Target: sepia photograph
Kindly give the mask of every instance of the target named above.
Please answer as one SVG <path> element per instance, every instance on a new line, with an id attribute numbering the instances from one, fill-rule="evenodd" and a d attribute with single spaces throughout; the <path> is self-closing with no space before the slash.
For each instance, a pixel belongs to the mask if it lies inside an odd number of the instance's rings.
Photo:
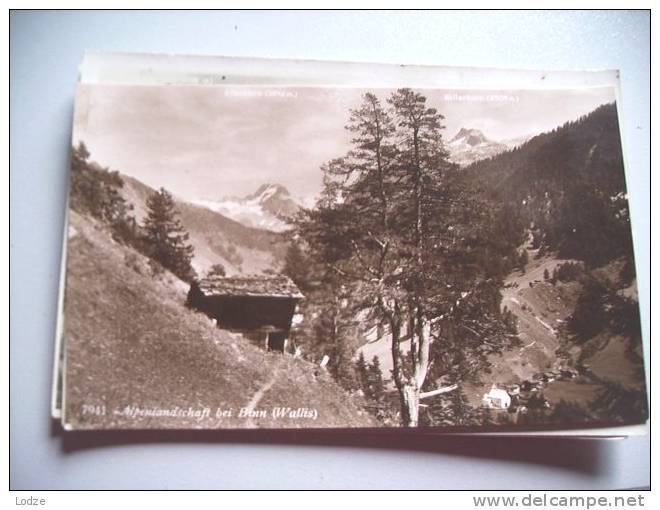
<path id="1" fill-rule="evenodd" d="M 648 416 L 635 266 L 615 88 L 609 87 L 505 90 L 199 85 L 136 86 L 80 83 L 77 89 L 71 154 L 58 400 L 64 429 L 355 429 L 416 428 L 429 431 L 570 430 L 645 423 Z"/>

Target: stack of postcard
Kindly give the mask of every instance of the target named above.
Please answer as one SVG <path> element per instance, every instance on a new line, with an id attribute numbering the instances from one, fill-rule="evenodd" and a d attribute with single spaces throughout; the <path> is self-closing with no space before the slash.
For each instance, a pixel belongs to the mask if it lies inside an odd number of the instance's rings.
<path id="1" fill-rule="evenodd" d="M 83 61 L 75 102 L 52 411 L 64 430 L 139 429 L 322 429 L 368 431 L 414 428 L 425 433 L 487 433 L 621 436 L 645 432 L 648 412 L 635 266 L 618 110 L 619 79 L 616 72 L 540 72 L 176 56 L 88 54 Z"/>

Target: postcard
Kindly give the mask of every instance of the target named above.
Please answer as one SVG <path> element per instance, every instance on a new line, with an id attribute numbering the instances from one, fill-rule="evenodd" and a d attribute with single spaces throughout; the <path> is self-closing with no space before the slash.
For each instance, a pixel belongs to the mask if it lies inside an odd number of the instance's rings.
<path id="1" fill-rule="evenodd" d="M 644 424 L 647 418 L 643 350 L 616 87 L 600 85 L 498 87 L 385 83 L 381 86 L 330 84 L 232 83 L 232 79 L 198 83 L 115 83 L 82 80 L 77 89 L 72 141 L 59 348 L 54 405 L 66 430 L 137 429 L 322 429 L 377 430 L 412 428 L 425 432 L 552 431 Z"/>

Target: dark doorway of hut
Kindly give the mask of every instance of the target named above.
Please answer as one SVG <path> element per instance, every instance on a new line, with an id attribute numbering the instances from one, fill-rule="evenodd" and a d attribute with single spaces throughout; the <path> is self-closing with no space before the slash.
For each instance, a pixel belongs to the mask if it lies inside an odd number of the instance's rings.
<path id="1" fill-rule="evenodd" d="M 268 350 L 281 352 L 284 353 L 285 346 L 286 336 L 284 332 L 268 332 L 267 346 Z"/>

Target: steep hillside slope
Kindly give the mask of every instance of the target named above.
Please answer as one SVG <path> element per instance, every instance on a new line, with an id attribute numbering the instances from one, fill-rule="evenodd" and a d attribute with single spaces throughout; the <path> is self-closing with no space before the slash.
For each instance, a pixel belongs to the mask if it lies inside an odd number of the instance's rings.
<path id="1" fill-rule="evenodd" d="M 113 241 L 100 223 L 71 211 L 70 218 L 65 304 L 66 378 L 65 422 L 69 428 L 83 429 L 105 427 L 132 428 L 354 427 L 379 425 L 317 365 L 289 356 L 267 352 L 251 344 L 241 336 L 215 328 L 205 316 L 183 307 L 188 286 L 168 273 L 156 279 L 151 275 L 146 259 L 133 250 Z M 154 418 L 147 415 L 147 410 L 200 410 L 209 409 L 208 416 L 173 416 Z M 274 417 L 272 413 L 275 408 L 303 409 L 296 416 Z M 247 416 L 240 417 L 241 408 Z"/>
<path id="2" fill-rule="evenodd" d="M 282 265 L 286 249 L 286 241 L 282 234 L 261 229 L 248 227 L 219 213 L 202 206 L 192 204 L 178 199 L 177 206 L 182 224 L 190 235 L 190 241 L 195 248 L 195 255 L 192 266 L 200 273 L 206 272 L 213 264 L 220 263 L 225 267 L 228 275 L 261 273 L 266 270 L 278 270 Z M 134 206 L 133 213 L 140 223 L 147 214 L 146 202 L 154 190 L 140 181 L 129 176 L 121 175 L 124 182 L 122 194 L 126 200 Z"/>
<path id="3" fill-rule="evenodd" d="M 557 266 L 567 261 L 548 256 L 536 259 L 537 250 L 530 250 L 530 261 L 523 272 L 516 271 L 507 278 L 502 294 L 502 307 L 506 306 L 517 318 L 518 335 L 523 345 L 518 350 L 507 352 L 497 359 L 493 359 L 493 374 L 497 374 L 497 383 L 514 383 L 531 378 L 536 374 L 559 368 L 565 361 L 558 358 L 556 352 L 560 345 L 560 335 L 559 330 L 566 319 L 574 310 L 577 291 L 555 286 L 544 280 L 544 271 L 551 273 Z"/>
<path id="4" fill-rule="evenodd" d="M 613 194 L 625 189 L 625 182 L 616 104 L 606 104 L 574 122 L 569 122 L 551 131 L 535 136 L 515 149 L 498 155 L 490 159 L 480 161 L 465 169 L 485 184 L 487 189 L 499 192 L 500 196 L 517 200 L 522 199 L 535 191 L 546 192 L 548 184 L 570 185 L 578 179 L 586 179 L 604 191 Z"/>

